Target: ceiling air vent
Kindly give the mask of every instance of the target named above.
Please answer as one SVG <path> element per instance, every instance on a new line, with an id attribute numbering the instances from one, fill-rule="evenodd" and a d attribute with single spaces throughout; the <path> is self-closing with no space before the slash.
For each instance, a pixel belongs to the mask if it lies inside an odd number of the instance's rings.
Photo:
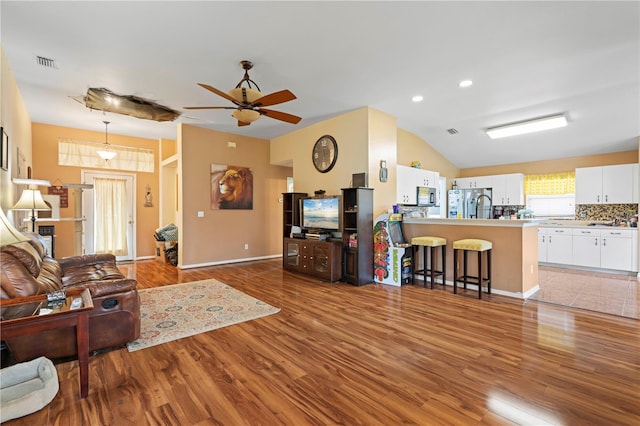
<path id="1" fill-rule="evenodd" d="M 447 132 L 452 135 L 457 134 L 458 132 L 458 130 L 454 128 L 449 128 L 451 129 L 447 129 Z"/>
<path id="2" fill-rule="evenodd" d="M 57 67 L 54 59 L 48 58 L 41 56 L 36 56 L 36 58 L 37 64 L 44 67 L 56 69 Z"/>

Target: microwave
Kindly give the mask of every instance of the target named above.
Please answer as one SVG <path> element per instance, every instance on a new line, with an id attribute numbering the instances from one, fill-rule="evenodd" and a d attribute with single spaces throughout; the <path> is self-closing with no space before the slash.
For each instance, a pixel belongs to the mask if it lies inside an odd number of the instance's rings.
<path id="1" fill-rule="evenodd" d="M 437 194 L 435 188 L 423 187 L 417 187 L 417 206 L 437 206 Z"/>

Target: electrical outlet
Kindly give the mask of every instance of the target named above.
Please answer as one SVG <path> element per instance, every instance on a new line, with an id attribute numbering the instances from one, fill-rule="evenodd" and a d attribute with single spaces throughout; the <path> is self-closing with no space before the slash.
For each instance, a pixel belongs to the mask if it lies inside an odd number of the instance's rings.
<path id="1" fill-rule="evenodd" d="M 204 211 L 198 211 L 197 213 L 197 217 L 201 218 L 204 217 Z"/>
<path id="2" fill-rule="evenodd" d="M 249 244 L 245 244 L 244 247 L 245 250 L 248 250 L 249 248 Z"/>

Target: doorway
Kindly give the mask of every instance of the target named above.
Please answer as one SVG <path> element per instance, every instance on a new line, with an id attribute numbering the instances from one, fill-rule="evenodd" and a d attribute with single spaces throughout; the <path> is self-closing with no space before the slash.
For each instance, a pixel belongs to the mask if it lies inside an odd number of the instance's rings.
<path id="1" fill-rule="evenodd" d="M 83 210 L 86 216 L 83 233 L 85 237 L 84 254 L 94 254 L 98 252 L 110 252 L 116 255 L 116 261 L 128 261 L 133 260 L 135 251 L 135 192 L 136 174 L 105 172 L 82 171 L 82 182 L 94 185 L 94 190 L 83 191 Z M 114 214 L 113 211 L 121 211 L 123 214 Z M 101 191 L 100 188 L 105 188 L 106 184 L 107 191 Z"/>

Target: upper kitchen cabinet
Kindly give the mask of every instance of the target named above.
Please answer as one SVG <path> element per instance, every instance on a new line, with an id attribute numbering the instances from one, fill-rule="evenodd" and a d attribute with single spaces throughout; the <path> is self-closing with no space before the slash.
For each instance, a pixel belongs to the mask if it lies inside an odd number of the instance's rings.
<path id="1" fill-rule="evenodd" d="M 625 164 L 610 166 L 581 168 L 577 168 L 575 172 L 576 200 L 576 204 L 625 204 L 637 202 L 637 194 L 634 194 L 637 183 L 634 182 L 634 176 L 637 176 L 637 164 Z"/>
<path id="2" fill-rule="evenodd" d="M 459 189 L 464 189 L 487 188 L 492 188 L 492 176 L 481 176 L 479 177 L 457 178 L 455 181 Z"/>
<path id="3" fill-rule="evenodd" d="M 433 171 L 418 169 L 414 169 L 418 171 L 416 175 L 417 181 L 416 179 L 417 186 L 433 188 L 437 189 L 439 186 L 439 173 Z"/>
<path id="4" fill-rule="evenodd" d="M 492 205 L 525 205 L 524 197 L 524 175 L 519 173 L 511 174 L 495 175 L 491 177 L 492 181 L 491 185 L 492 189 Z"/>
<path id="5" fill-rule="evenodd" d="M 396 202 L 399 204 L 404 204 L 413 205 L 417 204 L 417 187 L 422 187 L 439 188 L 439 173 L 427 170 L 420 169 L 412 167 L 397 165 L 397 173 Z"/>
<path id="6" fill-rule="evenodd" d="M 419 169 L 405 166 L 397 166 L 396 193 L 396 204 L 417 204 L 417 179 L 415 171 Z"/>

